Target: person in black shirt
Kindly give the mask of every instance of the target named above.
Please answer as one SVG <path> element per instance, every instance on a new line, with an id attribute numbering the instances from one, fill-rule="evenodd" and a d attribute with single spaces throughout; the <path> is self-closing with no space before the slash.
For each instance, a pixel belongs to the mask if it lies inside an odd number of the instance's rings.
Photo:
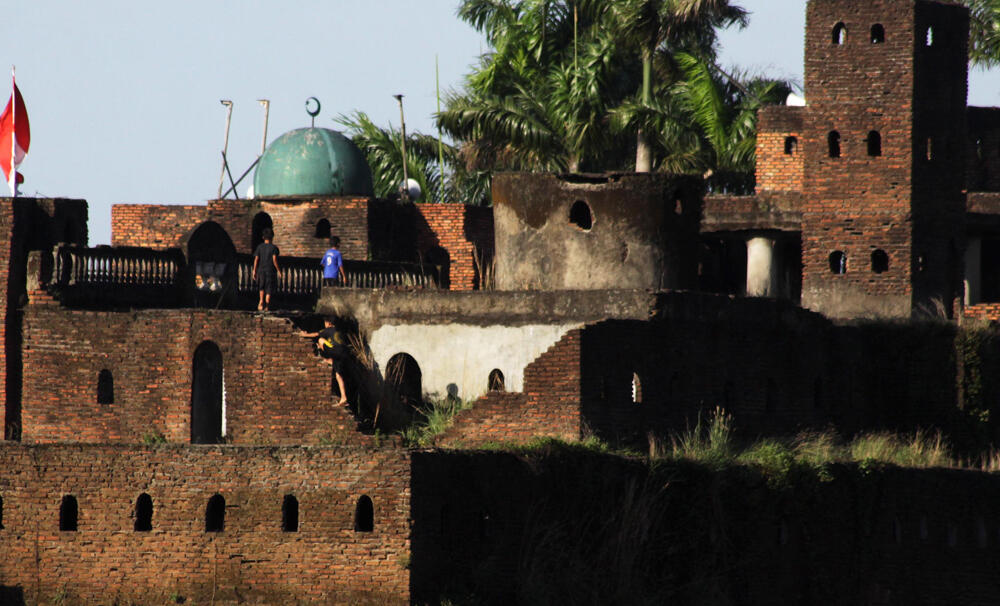
<path id="1" fill-rule="evenodd" d="M 314 333 L 300 332 L 301 337 L 318 338 L 316 346 L 320 356 L 331 363 L 339 389 L 340 397 L 337 405 L 343 405 L 347 403 L 345 383 L 343 378 L 344 366 L 347 360 L 348 352 L 346 341 L 341 331 L 336 329 L 334 319 L 324 317 L 324 329 Z"/>
<path id="2" fill-rule="evenodd" d="M 272 243 L 274 231 L 270 228 L 263 228 L 262 233 L 263 242 L 259 244 L 254 252 L 253 275 L 259 286 L 259 297 L 258 310 L 270 310 L 271 298 L 275 291 L 281 274 L 278 262 L 279 248 Z"/>

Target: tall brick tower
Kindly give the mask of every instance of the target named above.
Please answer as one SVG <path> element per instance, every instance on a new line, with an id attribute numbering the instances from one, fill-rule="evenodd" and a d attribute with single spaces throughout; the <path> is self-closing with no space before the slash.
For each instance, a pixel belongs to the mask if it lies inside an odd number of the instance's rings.
<path id="1" fill-rule="evenodd" d="M 923 312 L 952 314 L 953 301 L 960 295 L 965 141 L 966 123 L 968 10 L 956 4 L 923 0 L 812 0 L 808 3 L 805 56 L 805 88 L 808 105 L 803 124 L 804 180 L 802 305 L 834 317 L 906 317 Z"/>

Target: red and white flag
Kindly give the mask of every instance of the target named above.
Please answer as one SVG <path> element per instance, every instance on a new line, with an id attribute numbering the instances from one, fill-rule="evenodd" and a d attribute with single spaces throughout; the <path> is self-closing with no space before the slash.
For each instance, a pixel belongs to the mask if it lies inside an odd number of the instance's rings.
<path id="1" fill-rule="evenodd" d="M 0 117 L 0 168 L 3 172 L 13 196 L 17 196 L 17 184 L 23 183 L 23 176 L 15 170 L 21 163 L 29 148 L 30 140 L 30 131 L 28 117 L 23 99 L 17 87 L 12 68 L 12 77 L 13 91 L 9 102 Z"/>

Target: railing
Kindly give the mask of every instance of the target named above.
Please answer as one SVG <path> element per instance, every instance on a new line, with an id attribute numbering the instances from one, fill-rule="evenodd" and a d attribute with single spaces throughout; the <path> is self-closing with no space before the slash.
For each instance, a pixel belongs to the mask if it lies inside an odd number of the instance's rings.
<path id="1" fill-rule="evenodd" d="M 434 266 L 413 264 L 346 260 L 344 264 L 346 287 L 363 288 L 409 287 L 435 289 L 439 287 L 437 277 L 438 269 Z M 320 259 L 314 258 L 281 256 L 278 261 L 282 269 L 282 274 L 277 286 L 278 293 L 288 295 L 314 295 L 319 293 L 323 283 Z M 253 259 L 251 255 L 238 255 L 236 267 L 238 289 L 241 293 L 256 292 L 258 287 L 252 273 Z"/>
<path id="2" fill-rule="evenodd" d="M 179 251 L 155 251 L 146 249 L 101 247 L 97 248 L 59 247 L 55 253 L 54 281 L 56 285 L 71 286 L 173 286 L 177 284 L 180 270 L 183 266 L 183 258 Z"/>

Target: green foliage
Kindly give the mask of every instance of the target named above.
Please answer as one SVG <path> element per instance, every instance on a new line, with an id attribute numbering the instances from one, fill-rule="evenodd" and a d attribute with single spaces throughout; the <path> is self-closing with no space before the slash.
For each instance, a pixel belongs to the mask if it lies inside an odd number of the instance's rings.
<path id="1" fill-rule="evenodd" d="M 970 8 L 970 24 L 969 57 L 970 62 L 983 68 L 989 68 L 1000 64 L 1000 0 L 965 0 L 965 4 Z"/>
<path id="2" fill-rule="evenodd" d="M 404 445 L 408 447 L 426 447 L 432 445 L 435 437 L 441 434 L 451 425 L 453 417 L 461 411 L 471 407 L 472 403 L 448 396 L 440 399 L 425 402 L 423 407 L 416 412 L 423 418 L 400 432 Z"/>
<path id="3" fill-rule="evenodd" d="M 143 444 L 149 446 L 163 444 L 167 443 L 167 439 L 163 433 L 157 432 L 150 432 L 143 434 L 142 439 Z"/>
<path id="4" fill-rule="evenodd" d="M 735 453 L 732 425 L 732 417 L 720 408 L 716 408 L 705 421 L 699 416 L 694 428 L 671 436 L 669 456 L 674 459 L 684 459 L 697 462 L 712 468 L 720 468 L 732 463 Z M 665 453 L 660 446 L 651 447 L 651 455 L 654 459 L 662 457 Z M 656 439 L 651 438 L 651 444 Z"/>

